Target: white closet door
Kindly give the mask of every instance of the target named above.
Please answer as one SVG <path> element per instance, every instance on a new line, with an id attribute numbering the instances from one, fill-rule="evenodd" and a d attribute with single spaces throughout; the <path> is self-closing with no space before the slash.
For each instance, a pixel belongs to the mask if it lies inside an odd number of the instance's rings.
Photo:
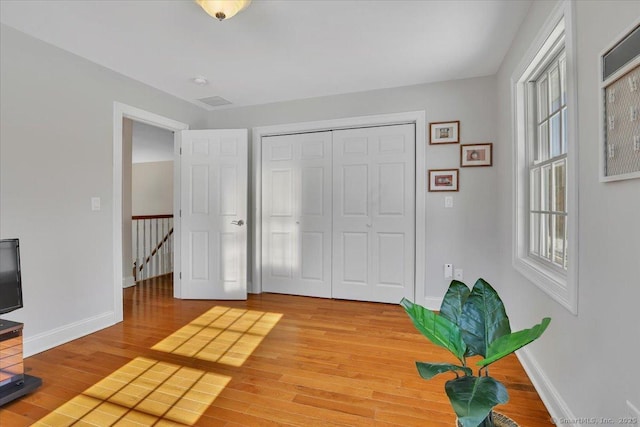
<path id="1" fill-rule="evenodd" d="M 293 135 L 264 137 L 262 141 L 262 210 L 263 214 L 262 233 L 262 282 L 264 291 L 331 298 L 331 197 L 332 177 L 331 131 Z"/>
<path id="2" fill-rule="evenodd" d="M 182 299 L 246 299 L 247 265 L 246 257 L 247 251 L 247 192 L 248 160 L 247 129 L 228 130 L 198 130 L 182 131 L 180 136 L 182 145 L 181 166 L 181 251 Z"/>
<path id="3" fill-rule="evenodd" d="M 333 131 L 333 259 L 332 298 L 398 303 L 402 297 L 414 298 L 415 246 L 415 125 L 401 125 Z"/>

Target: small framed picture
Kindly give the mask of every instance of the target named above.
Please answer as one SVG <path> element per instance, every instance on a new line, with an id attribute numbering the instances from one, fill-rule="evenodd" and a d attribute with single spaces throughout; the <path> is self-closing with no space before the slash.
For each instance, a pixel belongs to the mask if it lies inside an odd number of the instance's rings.
<path id="1" fill-rule="evenodd" d="M 432 169 L 428 171 L 429 177 L 429 186 L 428 191 L 459 191 L 459 169 Z"/>
<path id="2" fill-rule="evenodd" d="M 430 133 L 429 144 L 448 144 L 459 143 L 459 137 L 460 121 L 452 121 L 448 122 L 435 122 L 429 123 L 429 129 Z"/>
<path id="3" fill-rule="evenodd" d="M 460 167 L 471 167 L 492 166 L 492 143 L 486 143 L 482 144 L 478 144 L 460 145 Z"/>

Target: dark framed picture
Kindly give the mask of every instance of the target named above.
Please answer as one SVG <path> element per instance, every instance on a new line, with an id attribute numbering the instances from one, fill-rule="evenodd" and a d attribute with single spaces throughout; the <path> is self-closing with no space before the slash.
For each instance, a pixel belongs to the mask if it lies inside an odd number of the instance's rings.
<path id="1" fill-rule="evenodd" d="M 492 143 L 485 143 L 481 144 L 476 144 L 460 145 L 460 167 L 475 167 L 492 166 Z"/>
<path id="2" fill-rule="evenodd" d="M 429 184 L 428 191 L 433 192 L 439 191 L 448 192 L 454 192 L 459 190 L 459 169 L 432 169 L 428 171 L 429 179 Z"/>
<path id="3" fill-rule="evenodd" d="M 459 143 L 459 139 L 460 121 L 452 121 L 448 122 L 435 122 L 429 123 L 429 144 L 448 144 Z"/>

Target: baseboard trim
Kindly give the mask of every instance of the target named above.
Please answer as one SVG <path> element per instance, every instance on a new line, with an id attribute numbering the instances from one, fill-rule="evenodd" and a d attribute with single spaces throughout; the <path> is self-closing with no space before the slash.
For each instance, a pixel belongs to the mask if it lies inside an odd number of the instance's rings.
<path id="1" fill-rule="evenodd" d="M 115 325 L 115 313 L 110 311 L 47 331 L 24 339 L 23 343 L 24 347 L 23 354 L 25 358 L 39 353 L 110 326 Z"/>
<path id="2" fill-rule="evenodd" d="M 123 288 L 127 288 L 135 285 L 135 280 L 134 276 L 129 276 L 124 278 L 123 279 Z"/>
<path id="3" fill-rule="evenodd" d="M 559 425 L 576 427 L 580 427 L 580 424 L 570 422 L 578 420 L 577 419 L 543 370 L 532 355 L 529 350 L 524 348 L 517 351 L 516 355 L 537 391 L 550 414 L 554 424 Z"/>

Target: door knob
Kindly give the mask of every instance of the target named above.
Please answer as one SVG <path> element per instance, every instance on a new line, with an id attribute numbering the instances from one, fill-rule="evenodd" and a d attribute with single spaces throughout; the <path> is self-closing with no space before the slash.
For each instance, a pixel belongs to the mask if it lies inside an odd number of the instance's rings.
<path id="1" fill-rule="evenodd" d="M 241 226 L 244 225 L 244 221 L 241 219 L 237 221 L 235 221 L 235 220 L 230 223 L 237 226 Z"/>

